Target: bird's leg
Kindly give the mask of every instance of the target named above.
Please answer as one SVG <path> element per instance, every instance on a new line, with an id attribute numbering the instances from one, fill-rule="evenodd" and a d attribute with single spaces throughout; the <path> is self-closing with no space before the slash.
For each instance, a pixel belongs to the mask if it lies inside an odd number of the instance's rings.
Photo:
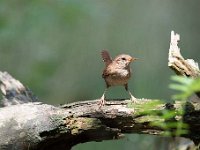
<path id="1" fill-rule="evenodd" d="M 138 103 L 137 99 L 135 98 L 129 90 L 128 88 L 128 84 L 123 85 L 125 86 L 125 89 L 129 94 L 131 98 L 130 98 L 133 103 Z"/>
<path id="2" fill-rule="evenodd" d="M 105 95 L 108 89 L 107 87 L 104 91 L 104 92 L 101 98 L 100 97 L 100 102 L 99 103 L 100 107 L 105 105 L 106 101 L 105 100 Z"/>
<path id="3" fill-rule="evenodd" d="M 138 103 L 137 99 L 133 96 L 131 92 L 128 90 L 128 92 L 131 98 L 131 101 L 134 103 Z"/>

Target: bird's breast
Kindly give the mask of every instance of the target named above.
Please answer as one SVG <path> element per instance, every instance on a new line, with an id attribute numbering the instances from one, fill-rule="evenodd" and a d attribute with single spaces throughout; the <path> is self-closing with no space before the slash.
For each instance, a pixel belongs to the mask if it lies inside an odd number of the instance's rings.
<path id="1" fill-rule="evenodd" d="M 128 83 L 128 79 L 129 80 L 131 75 L 129 70 L 125 70 L 119 69 L 120 70 L 116 70 L 116 72 L 112 74 L 107 76 L 105 79 L 105 81 L 109 84 L 107 85 L 113 86 L 124 85 Z"/>

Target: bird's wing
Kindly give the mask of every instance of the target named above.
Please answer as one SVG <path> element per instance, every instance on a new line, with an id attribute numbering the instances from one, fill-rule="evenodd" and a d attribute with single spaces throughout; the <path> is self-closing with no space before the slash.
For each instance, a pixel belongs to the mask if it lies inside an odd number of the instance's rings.
<path id="1" fill-rule="evenodd" d="M 111 65 L 109 65 L 103 70 L 102 77 L 105 78 L 109 76 L 115 76 L 117 74 L 115 69 L 113 69 Z"/>
<path id="2" fill-rule="evenodd" d="M 109 72 L 105 69 L 104 69 L 102 74 L 102 78 L 107 78 L 105 77 L 109 76 Z"/>
<path id="3" fill-rule="evenodd" d="M 106 65 L 107 67 L 111 62 L 112 64 L 112 58 L 110 56 L 108 51 L 107 50 L 103 50 L 101 53 L 102 58 Z"/>

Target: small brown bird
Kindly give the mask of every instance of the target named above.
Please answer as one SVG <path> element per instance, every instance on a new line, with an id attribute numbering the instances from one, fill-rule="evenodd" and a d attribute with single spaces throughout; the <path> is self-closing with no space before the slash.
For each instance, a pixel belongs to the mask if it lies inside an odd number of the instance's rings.
<path id="1" fill-rule="evenodd" d="M 102 58 L 105 63 L 105 68 L 103 71 L 102 77 L 103 77 L 106 83 L 106 88 L 101 98 L 100 106 L 101 104 L 101 106 L 105 104 L 105 95 L 107 91 L 108 88 L 112 86 L 124 86 L 126 91 L 128 92 L 131 97 L 132 102 L 136 102 L 136 99 L 131 93 L 128 89 L 128 80 L 130 79 L 131 75 L 130 63 L 136 60 L 137 58 L 132 57 L 129 55 L 125 54 L 121 54 L 116 57 L 115 58 L 113 61 L 109 54 L 110 53 L 106 50 L 103 50 L 101 53 Z"/>

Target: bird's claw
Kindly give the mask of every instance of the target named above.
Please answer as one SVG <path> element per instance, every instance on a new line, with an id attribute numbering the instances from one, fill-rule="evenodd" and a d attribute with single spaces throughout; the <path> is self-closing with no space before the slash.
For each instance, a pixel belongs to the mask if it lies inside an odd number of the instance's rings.
<path id="1" fill-rule="evenodd" d="M 101 99 L 99 103 L 99 106 L 100 108 L 106 104 L 104 103 L 106 103 L 104 99 Z"/>

